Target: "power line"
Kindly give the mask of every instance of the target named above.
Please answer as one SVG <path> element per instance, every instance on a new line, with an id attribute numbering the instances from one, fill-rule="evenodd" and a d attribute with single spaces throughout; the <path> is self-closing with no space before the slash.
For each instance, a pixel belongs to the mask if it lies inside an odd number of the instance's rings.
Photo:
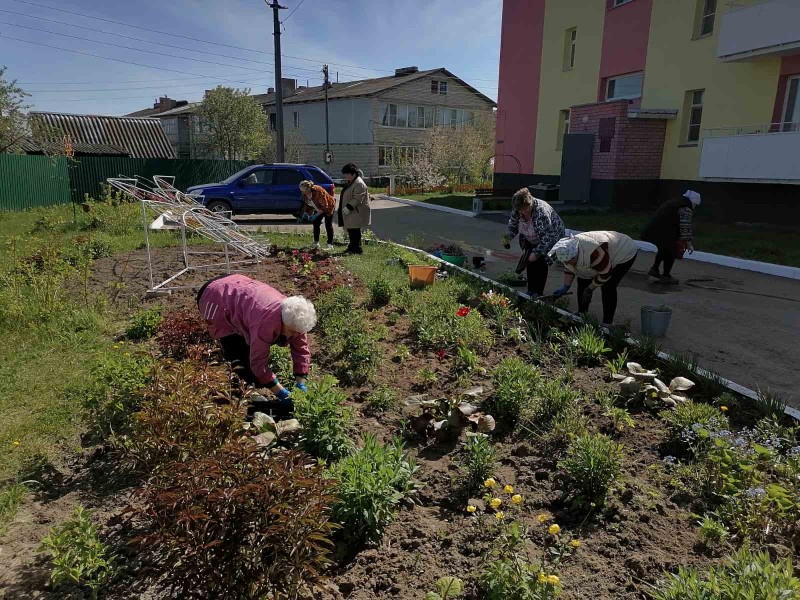
<path id="1" fill-rule="evenodd" d="M 284 23 L 301 7 L 305 0 L 300 0 L 299 4 L 296 6 L 282 22 L 283 23 Z"/>

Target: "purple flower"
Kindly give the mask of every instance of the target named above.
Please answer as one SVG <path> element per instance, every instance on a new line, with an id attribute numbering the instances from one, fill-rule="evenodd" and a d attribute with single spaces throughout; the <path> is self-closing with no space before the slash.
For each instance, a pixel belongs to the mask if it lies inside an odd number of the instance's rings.
<path id="1" fill-rule="evenodd" d="M 766 491 L 761 487 L 758 487 L 749 489 L 745 492 L 746 497 L 754 499 L 762 498 L 766 495 Z"/>
<path id="2" fill-rule="evenodd" d="M 663 457 L 662 461 L 666 464 L 668 464 L 672 465 L 677 464 L 677 459 L 673 456 L 668 456 L 670 455 Z"/>

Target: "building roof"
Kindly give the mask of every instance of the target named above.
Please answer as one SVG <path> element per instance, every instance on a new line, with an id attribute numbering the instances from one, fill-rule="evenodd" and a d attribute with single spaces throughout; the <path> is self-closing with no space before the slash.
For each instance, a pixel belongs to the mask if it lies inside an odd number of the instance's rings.
<path id="1" fill-rule="evenodd" d="M 62 135 L 67 134 L 71 137 L 76 153 L 91 154 L 106 154 L 127 155 L 134 158 L 175 158 L 174 152 L 158 119 L 146 118 L 117 117 L 93 115 L 79 115 L 43 112 L 30 112 L 31 117 L 41 125 L 42 135 L 51 137 L 53 142 L 61 141 Z"/>
<path id="2" fill-rule="evenodd" d="M 330 100 L 373 96 L 410 82 L 435 74 L 439 73 L 459 82 L 491 106 L 497 106 L 493 100 L 444 68 L 438 68 L 413 73 L 337 83 L 332 83 L 329 89 L 328 96 Z M 284 96 L 283 101 L 286 105 L 290 104 L 323 101 L 325 97 L 324 86 L 317 86 L 297 88 L 292 94 Z M 159 118 L 184 114 L 193 114 L 200 103 L 196 102 L 170 110 L 150 115 Z M 252 97 L 265 106 L 274 105 L 276 101 L 274 92 L 265 94 L 256 94 Z"/>

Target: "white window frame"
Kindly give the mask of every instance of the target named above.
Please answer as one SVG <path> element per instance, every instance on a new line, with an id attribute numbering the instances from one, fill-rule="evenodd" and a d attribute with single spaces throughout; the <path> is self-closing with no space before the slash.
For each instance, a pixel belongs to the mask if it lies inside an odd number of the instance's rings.
<path id="1" fill-rule="evenodd" d="M 606 101 L 611 101 L 627 99 L 638 99 L 642 97 L 643 92 L 644 72 L 638 72 L 636 73 L 631 73 L 624 75 L 608 78 L 606 82 L 605 97 Z M 641 85 L 637 95 L 631 95 L 610 97 L 609 92 L 612 83 L 620 80 L 630 78 L 636 76 L 641 77 Z"/>
<path id="2" fill-rule="evenodd" d="M 413 146 L 402 146 L 380 145 L 378 148 L 378 166 L 381 168 L 389 168 L 396 167 L 400 161 L 410 158 L 412 162 L 416 160 L 419 149 Z M 383 162 L 381 162 L 381 154 L 383 154 Z"/>
<path id="3" fill-rule="evenodd" d="M 684 134 L 684 145 L 699 145 L 702 132 L 702 123 L 705 94 L 705 89 L 698 89 L 696 90 L 691 90 L 687 92 L 687 103 L 686 128 Z M 700 108 L 700 121 L 694 126 L 692 122 L 692 117 L 694 110 Z M 697 127 L 697 139 L 693 141 L 690 137 L 693 126 Z M 696 104 L 694 98 L 697 93 L 701 94 L 700 102 Z"/>
<path id="4" fill-rule="evenodd" d="M 577 33 L 577 27 L 573 27 L 565 31 L 565 50 L 563 70 L 568 71 L 573 70 L 575 67 Z"/>
<path id="5" fill-rule="evenodd" d="M 446 81 L 439 81 L 439 95 L 447 95 L 448 91 L 448 82 Z"/>
<path id="6" fill-rule="evenodd" d="M 611 8 L 615 8 L 631 2 L 634 0 L 612 0 L 612 4 Z"/>
<path id="7" fill-rule="evenodd" d="M 787 79 L 783 109 L 781 117 L 781 131 L 788 132 L 795 132 L 800 131 L 800 109 L 796 110 L 797 115 L 793 113 L 791 121 L 789 119 L 789 112 L 791 92 L 793 84 L 797 86 L 795 104 L 800 107 L 800 75 L 794 75 Z"/>
<path id="8" fill-rule="evenodd" d="M 568 134 L 569 130 L 571 114 L 571 109 L 564 109 L 559 111 L 557 142 L 556 150 L 561 151 L 563 148 L 563 142 L 564 136 Z"/>
<path id="9" fill-rule="evenodd" d="M 439 91 L 439 81 L 437 80 L 431 80 L 431 94 L 438 95 Z"/>
<path id="10" fill-rule="evenodd" d="M 701 4 L 701 9 L 699 15 L 699 20 L 697 34 L 697 38 L 704 38 L 713 35 L 716 23 L 716 15 L 718 12 L 718 8 L 719 0 L 700 0 Z M 711 19 L 711 30 L 703 34 L 704 25 L 707 19 Z M 709 6 L 713 1 L 713 11 L 709 12 Z"/>

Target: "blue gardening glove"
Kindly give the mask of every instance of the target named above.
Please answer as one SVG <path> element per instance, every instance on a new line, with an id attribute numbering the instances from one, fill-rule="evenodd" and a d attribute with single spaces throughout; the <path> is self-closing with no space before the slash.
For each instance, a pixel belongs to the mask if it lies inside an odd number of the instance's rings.
<path id="1" fill-rule="evenodd" d="M 566 285 L 562 285 L 562 286 L 553 292 L 552 296 L 555 298 L 559 298 L 565 295 L 569 292 L 570 286 Z"/>
<path id="2" fill-rule="evenodd" d="M 275 396 L 280 400 L 283 401 L 287 400 L 291 397 L 291 393 L 288 389 L 284 388 L 281 389 L 281 390 L 276 393 L 275 392 Z"/>
<path id="3" fill-rule="evenodd" d="M 305 393 L 308 391 L 306 383 L 297 383 L 296 385 L 297 389 L 298 389 Z"/>

